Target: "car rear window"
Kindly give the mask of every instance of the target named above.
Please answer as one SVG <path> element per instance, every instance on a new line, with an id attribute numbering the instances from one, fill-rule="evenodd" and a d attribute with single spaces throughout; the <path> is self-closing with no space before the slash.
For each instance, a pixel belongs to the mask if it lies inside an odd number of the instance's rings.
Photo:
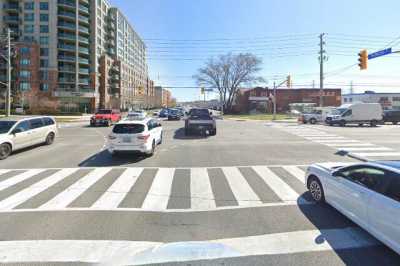
<path id="1" fill-rule="evenodd" d="M 49 125 L 53 125 L 55 123 L 54 120 L 48 117 L 44 117 L 43 120 L 45 125 L 48 126 Z"/>
<path id="2" fill-rule="evenodd" d="M 140 124 L 116 124 L 113 129 L 113 133 L 118 134 L 133 134 L 142 133 L 144 130 L 144 125 Z"/>
<path id="3" fill-rule="evenodd" d="M 112 112 L 112 110 L 108 110 L 104 109 L 105 110 L 97 110 L 99 111 L 95 114 L 111 114 Z"/>

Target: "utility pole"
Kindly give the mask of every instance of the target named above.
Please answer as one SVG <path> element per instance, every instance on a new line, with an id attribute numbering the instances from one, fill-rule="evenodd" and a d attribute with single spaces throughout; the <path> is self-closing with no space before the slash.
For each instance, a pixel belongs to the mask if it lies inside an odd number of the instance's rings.
<path id="1" fill-rule="evenodd" d="M 7 72 L 8 80 L 7 89 L 6 108 L 6 116 L 10 116 L 11 110 L 11 32 L 9 28 L 7 30 L 8 54 L 7 61 Z"/>
<path id="2" fill-rule="evenodd" d="M 319 53 L 320 69 L 320 107 L 324 106 L 323 105 L 323 93 L 324 88 L 323 84 L 324 78 L 324 71 L 323 64 L 326 59 L 325 55 L 326 51 L 325 52 L 324 47 L 325 43 L 323 38 L 324 38 L 325 33 L 321 33 L 319 36 L 320 41 L 319 44 L 320 49 Z"/>
<path id="3" fill-rule="evenodd" d="M 274 93 L 273 102 L 273 120 L 276 120 L 276 83 L 274 80 L 273 89 Z"/>

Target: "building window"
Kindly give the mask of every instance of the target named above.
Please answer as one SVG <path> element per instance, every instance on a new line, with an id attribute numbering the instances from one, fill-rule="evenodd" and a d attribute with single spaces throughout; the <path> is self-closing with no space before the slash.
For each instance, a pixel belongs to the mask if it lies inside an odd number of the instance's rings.
<path id="1" fill-rule="evenodd" d="M 40 78 L 43 80 L 48 80 L 49 78 L 48 72 L 46 71 L 40 71 Z"/>
<path id="2" fill-rule="evenodd" d="M 34 33 L 34 25 L 24 25 L 24 32 L 27 33 Z"/>
<path id="3" fill-rule="evenodd" d="M 34 2 L 25 2 L 24 5 L 24 9 L 27 10 L 34 10 Z"/>
<path id="4" fill-rule="evenodd" d="M 21 70 L 19 74 L 20 77 L 23 78 L 27 79 L 30 78 L 31 74 L 30 71 L 25 70 Z"/>
<path id="5" fill-rule="evenodd" d="M 40 10 L 48 10 L 49 9 L 48 2 L 40 2 Z"/>
<path id="6" fill-rule="evenodd" d="M 47 48 L 40 48 L 40 56 L 48 56 L 49 54 L 49 49 Z"/>
<path id="7" fill-rule="evenodd" d="M 393 97 L 392 100 L 395 101 L 400 101 L 400 97 Z"/>
<path id="8" fill-rule="evenodd" d="M 30 83 L 26 82 L 21 82 L 19 86 L 21 91 L 26 91 L 31 89 Z"/>
<path id="9" fill-rule="evenodd" d="M 349 102 L 352 102 L 354 100 L 351 98 L 349 98 Z"/>
<path id="10" fill-rule="evenodd" d="M 41 60 L 40 61 L 40 67 L 42 67 L 47 68 L 49 64 L 47 63 L 50 61 L 43 59 Z"/>
<path id="11" fill-rule="evenodd" d="M 344 98 L 344 102 L 346 103 L 347 102 L 347 98 Z"/>
<path id="12" fill-rule="evenodd" d="M 24 20 L 27 21 L 34 21 L 34 13 L 25 13 L 24 16 Z"/>
<path id="13" fill-rule="evenodd" d="M 43 22 L 48 22 L 49 20 L 49 15 L 47 14 L 40 14 L 40 21 Z"/>
<path id="14" fill-rule="evenodd" d="M 24 55 L 31 53 L 30 52 L 30 48 L 28 47 L 21 47 L 20 49 L 20 53 Z"/>
<path id="15" fill-rule="evenodd" d="M 40 45 L 48 45 L 49 41 L 49 37 L 45 36 L 41 36 L 40 39 Z"/>
<path id="16" fill-rule="evenodd" d="M 28 59 L 21 59 L 20 61 L 20 65 L 27 66 L 25 65 L 30 65 L 30 60 Z"/>
<path id="17" fill-rule="evenodd" d="M 385 102 L 389 100 L 388 97 L 380 97 L 380 101 L 379 99 L 380 102 Z"/>
<path id="18" fill-rule="evenodd" d="M 41 83 L 40 86 L 40 90 L 43 91 L 48 91 L 49 85 L 46 83 Z"/>
<path id="19" fill-rule="evenodd" d="M 40 33 L 48 33 L 49 31 L 49 26 L 47 25 L 40 25 Z"/>

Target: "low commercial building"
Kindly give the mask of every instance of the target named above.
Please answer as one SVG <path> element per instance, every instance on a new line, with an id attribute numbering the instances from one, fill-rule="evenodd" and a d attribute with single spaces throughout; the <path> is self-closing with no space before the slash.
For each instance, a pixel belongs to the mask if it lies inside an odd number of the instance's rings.
<path id="1" fill-rule="evenodd" d="M 237 113 L 262 112 L 273 112 L 273 102 L 274 90 L 267 87 L 266 88 L 260 87 L 248 89 L 241 89 L 236 98 L 235 104 L 233 107 L 233 111 Z M 278 88 L 276 91 L 276 108 L 277 112 L 285 112 L 289 110 L 289 105 L 295 103 L 313 103 L 318 106 L 320 105 L 320 90 L 318 89 L 307 88 L 293 89 L 284 89 Z M 341 89 L 326 88 L 323 92 L 323 106 L 341 106 Z"/>
<path id="2" fill-rule="evenodd" d="M 365 91 L 364 93 L 360 93 L 344 94 L 342 97 L 342 103 L 344 104 L 356 102 L 373 103 L 380 103 L 382 106 L 384 110 L 388 110 L 393 109 L 400 110 L 400 93 L 377 93 L 373 91 Z"/>

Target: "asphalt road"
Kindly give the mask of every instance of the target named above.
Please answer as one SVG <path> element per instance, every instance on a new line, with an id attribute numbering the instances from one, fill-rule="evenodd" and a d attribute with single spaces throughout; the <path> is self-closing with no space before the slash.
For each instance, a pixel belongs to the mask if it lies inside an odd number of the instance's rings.
<path id="1" fill-rule="evenodd" d="M 81 265 L 92 262 L 123 264 L 192 265 L 399 265 L 400 257 L 331 207 L 313 204 L 301 178 L 308 164 L 316 162 L 345 162 L 354 160 L 334 154 L 344 147 L 369 158 L 396 159 L 400 150 L 397 141 L 400 128 L 389 125 L 372 128 L 349 127 L 345 128 L 277 123 L 226 121 L 218 120 L 218 134 L 214 137 L 184 136 L 182 129 L 183 122 L 163 121 L 164 141 L 152 158 L 145 158 L 131 153 L 117 158 L 111 157 L 105 149 L 109 128 L 91 128 L 81 124 L 62 125 L 57 141 L 51 146 L 41 146 L 19 152 L 0 162 L 0 262 L 23 263 L 43 262 L 43 265 Z"/>

